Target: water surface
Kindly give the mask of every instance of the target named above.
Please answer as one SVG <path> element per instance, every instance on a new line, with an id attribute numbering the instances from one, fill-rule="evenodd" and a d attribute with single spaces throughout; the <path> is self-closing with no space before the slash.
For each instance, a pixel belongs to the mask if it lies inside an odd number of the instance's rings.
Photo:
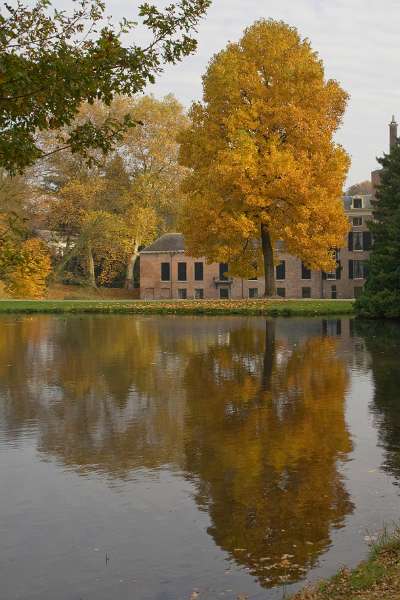
<path id="1" fill-rule="evenodd" d="M 351 320 L 178 317 L 96 316 L 8 316 L 0 318 L 0 597 L 6 600 L 188 600 L 195 589 L 200 599 L 235 598 L 240 592 L 254 599 L 277 599 L 308 581 L 331 574 L 344 563 L 354 565 L 367 554 L 367 541 L 383 524 L 398 520 L 400 469 L 400 327 L 390 324 L 357 325 Z"/>

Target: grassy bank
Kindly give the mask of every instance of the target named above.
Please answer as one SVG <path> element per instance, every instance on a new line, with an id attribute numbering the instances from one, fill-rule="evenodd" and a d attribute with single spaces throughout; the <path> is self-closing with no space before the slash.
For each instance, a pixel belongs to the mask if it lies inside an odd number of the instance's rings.
<path id="1" fill-rule="evenodd" d="M 303 590 L 294 596 L 291 600 L 395 600 L 400 599 L 400 530 L 398 529 L 391 535 L 383 534 L 381 538 L 372 548 L 369 559 L 353 570 L 342 569 L 336 576 L 329 580 L 318 584 L 315 588 Z"/>
<path id="2" fill-rule="evenodd" d="M 27 300 L 0 300 L 0 313 L 105 313 L 130 314 L 222 315 L 302 316 L 324 316 L 353 314 L 353 302 L 337 300 L 269 300 L 210 301 L 135 301 L 119 300 L 115 301 L 103 300 L 92 300 L 88 301 L 76 300 L 45 300 L 41 301 Z"/>

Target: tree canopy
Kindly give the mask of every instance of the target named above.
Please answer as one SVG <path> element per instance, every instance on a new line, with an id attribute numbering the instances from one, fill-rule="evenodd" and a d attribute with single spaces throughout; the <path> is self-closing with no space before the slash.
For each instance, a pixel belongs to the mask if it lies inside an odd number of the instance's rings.
<path id="1" fill-rule="evenodd" d="M 40 172 L 46 194 L 43 211 L 46 228 L 61 235 L 67 246 L 64 256 L 56 267 L 57 274 L 64 274 L 72 263 L 68 259 L 75 261 L 75 269 L 94 287 L 96 283 L 109 284 L 125 268 L 125 284 L 128 289 L 134 286 L 133 275 L 140 248 L 154 240 L 156 236 L 174 227 L 182 201 L 180 185 L 186 169 L 178 164 L 178 145 L 176 137 L 181 128 L 188 125 L 181 105 L 171 94 L 160 100 L 147 96 L 133 98 L 123 97 L 114 98 L 109 107 L 100 102 L 83 105 L 77 118 L 82 119 L 88 118 L 100 128 L 110 111 L 117 119 L 125 113 L 135 114 L 142 120 L 143 126 L 127 130 L 113 151 L 91 168 L 80 165 L 75 155 L 68 151 L 62 155 L 56 154 L 46 159 Z M 46 136 L 46 147 L 51 148 L 54 143 L 53 136 Z M 79 275 L 71 278 L 78 281 Z"/>
<path id="2" fill-rule="evenodd" d="M 362 296 L 356 301 L 356 309 L 360 315 L 371 317 L 400 317 L 400 145 L 396 144 L 389 154 L 377 160 L 382 166 L 381 182 L 378 188 L 374 202 L 373 219 L 368 225 L 372 233 L 373 239 L 373 245 L 368 264 L 368 270 L 367 279 Z"/>
<path id="3" fill-rule="evenodd" d="M 59 131 L 55 152 L 68 148 L 90 160 L 90 149 L 98 149 L 106 154 L 126 130 L 137 122 L 129 113 L 117 119 L 111 113 L 99 127 L 89 119 L 73 123 L 82 103 L 100 100 L 108 106 L 117 94 L 131 95 L 143 91 L 147 84 L 153 82 L 165 63 L 175 63 L 195 50 L 196 42 L 192 33 L 212 0 L 180 0 L 160 10 L 153 4 L 145 2 L 139 6 L 137 22 L 125 18 L 116 24 L 107 16 L 103 0 L 73 0 L 71 10 L 60 10 L 52 6 L 51 0 L 35 0 L 32 6 L 19 0 L 14 4 L 3 4 L 0 15 L 0 166 L 12 173 L 21 172 L 46 153 L 37 140 L 37 132 Z M 138 24 L 144 30 L 147 41 L 140 43 L 132 40 L 133 34 L 138 38 Z"/>
<path id="4" fill-rule="evenodd" d="M 333 249 L 343 244 L 348 227 L 341 200 L 342 189 L 350 161 L 344 149 L 332 140 L 341 122 L 348 97 L 336 81 L 325 79 L 323 64 L 307 40 L 303 40 L 295 28 L 272 20 L 260 20 L 247 29 L 239 43 L 231 43 L 212 59 L 203 80 L 204 89 L 203 102 L 193 104 L 190 114 L 191 125 L 182 136 L 181 162 L 193 170 L 186 179 L 184 189 L 188 196 L 187 210 L 181 221 L 189 253 L 215 261 L 229 262 L 231 274 L 246 276 L 263 269 L 266 277 L 266 295 L 275 295 L 274 247 L 277 240 L 282 240 L 288 252 L 299 257 L 310 267 L 330 271 L 335 265 Z"/>

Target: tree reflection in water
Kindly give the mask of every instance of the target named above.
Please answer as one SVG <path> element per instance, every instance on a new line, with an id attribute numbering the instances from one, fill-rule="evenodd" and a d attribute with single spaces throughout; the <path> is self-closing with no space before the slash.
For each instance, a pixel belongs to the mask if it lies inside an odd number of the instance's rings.
<path id="1" fill-rule="evenodd" d="M 394 479 L 395 485 L 400 485 L 400 366 L 399 362 L 400 346 L 400 323 L 393 321 L 382 322 L 378 321 L 359 321 L 356 325 L 356 332 L 363 337 L 370 357 L 370 366 L 374 382 L 374 397 L 371 408 L 378 431 L 378 437 L 380 445 L 384 450 L 385 457 L 383 467 Z"/>
<path id="2" fill-rule="evenodd" d="M 266 586 L 299 579 L 315 562 L 318 556 L 330 545 L 330 526 L 340 527 L 353 507 L 338 469 L 338 461 L 343 461 L 352 448 L 344 417 L 344 401 L 347 384 L 346 365 L 337 357 L 334 338 L 318 336 L 310 338 L 294 348 L 275 335 L 275 323 L 267 320 L 265 338 L 250 325 L 232 333 L 229 343 L 211 346 L 206 354 L 194 355 L 185 372 L 185 387 L 190 413 L 186 430 L 186 464 L 188 476 L 193 479 L 197 487 L 196 499 L 201 507 L 209 512 L 212 524 L 208 531 L 217 544 L 239 563 L 245 566 Z"/>
<path id="3" fill-rule="evenodd" d="M 340 527 L 353 508 L 338 467 L 352 449 L 344 417 L 344 399 L 348 381 L 345 363 L 338 356 L 335 338 L 322 335 L 322 321 L 316 334 L 303 323 L 303 335 L 290 342 L 274 320 L 248 319 L 194 319 L 110 317 L 60 317 L 3 319 L 0 340 L 0 412 L 7 434 L 16 441 L 23 430 L 31 427 L 41 453 L 82 474 L 94 472 L 121 479 L 134 476 L 140 468 L 182 471 L 194 484 L 198 506 L 209 513 L 211 524 L 209 531 L 216 544 L 257 577 L 263 586 L 300 579 L 330 544 L 331 527 Z"/>
<path id="4" fill-rule="evenodd" d="M 174 397 L 160 401 L 174 385 L 174 369 L 169 368 L 170 355 L 161 351 L 157 324 L 134 319 L 83 317 L 55 318 L 50 316 L 21 319 L 2 328 L 0 348 L 0 364 L 10 363 L 14 368 L 0 370 L 0 397 L 5 399 L 0 405 L 9 434 L 17 438 L 24 427 L 36 427 L 39 451 L 55 457 L 64 464 L 82 473 L 93 471 L 104 473 L 112 477 L 124 478 L 139 468 L 157 468 L 166 463 L 181 463 L 183 420 L 183 405 Z"/>

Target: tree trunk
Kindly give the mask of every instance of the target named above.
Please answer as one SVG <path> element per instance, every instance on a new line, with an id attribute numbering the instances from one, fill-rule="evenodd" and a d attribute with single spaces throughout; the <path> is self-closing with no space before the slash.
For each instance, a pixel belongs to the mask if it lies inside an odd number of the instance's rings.
<path id="1" fill-rule="evenodd" d="M 126 271 L 125 288 L 129 290 L 132 290 L 134 286 L 133 276 L 134 274 L 134 269 L 137 259 L 139 255 L 137 246 L 135 246 L 134 251 L 128 258 L 127 266 Z"/>
<path id="2" fill-rule="evenodd" d="M 264 360 L 263 366 L 262 385 L 262 390 L 269 393 L 272 389 L 272 377 L 273 367 L 275 363 L 275 328 L 276 324 L 275 320 L 267 319 L 266 322 L 265 337 Z"/>
<path id="3" fill-rule="evenodd" d="M 268 228 L 266 224 L 262 223 L 261 226 L 261 235 L 263 258 L 264 265 L 265 285 L 265 290 L 264 297 L 272 297 L 276 296 L 275 271 L 273 249 L 269 232 Z"/>
<path id="4" fill-rule="evenodd" d="M 92 251 L 91 244 L 88 244 L 87 253 L 87 260 L 88 276 L 89 284 L 90 286 L 95 288 L 97 287 L 96 282 L 95 273 L 94 260 Z"/>

